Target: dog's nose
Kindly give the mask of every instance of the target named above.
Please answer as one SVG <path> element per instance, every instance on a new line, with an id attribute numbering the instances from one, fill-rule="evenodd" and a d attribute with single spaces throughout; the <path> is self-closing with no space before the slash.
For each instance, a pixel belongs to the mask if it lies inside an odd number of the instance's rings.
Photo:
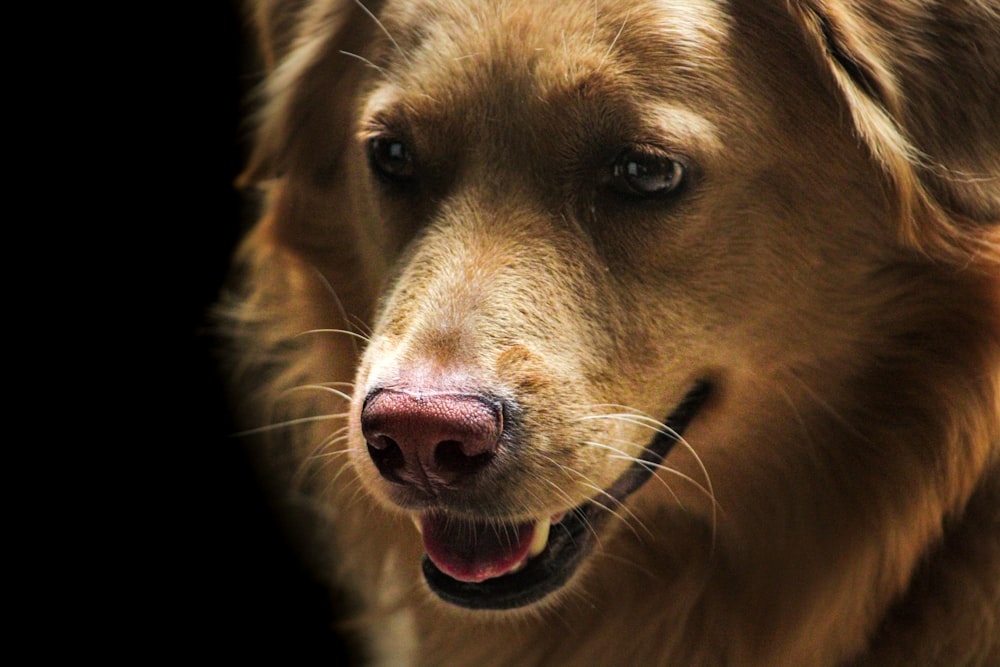
<path id="1" fill-rule="evenodd" d="M 499 402 L 479 394 L 455 393 L 421 393 L 391 389 L 376 389 L 367 396 L 361 415 L 362 432 L 367 442 L 369 453 L 381 475 L 391 482 L 420 487 L 428 491 L 458 482 L 482 470 L 496 455 L 503 427 L 503 410 Z"/>

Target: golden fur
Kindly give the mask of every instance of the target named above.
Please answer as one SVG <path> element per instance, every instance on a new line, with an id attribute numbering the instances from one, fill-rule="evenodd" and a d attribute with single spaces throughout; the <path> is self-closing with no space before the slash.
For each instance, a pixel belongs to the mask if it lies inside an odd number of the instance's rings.
<path id="1" fill-rule="evenodd" d="M 945 3 L 929 0 L 583 0 L 262 0 L 251 8 L 267 73 L 246 184 L 264 192 L 260 214 L 239 250 L 232 290 L 222 308 L 234 390 L 249 430 L 263 436 L 261 461 L 307 558 L 333 587 L 346 590 L 355 612 L 346 626 L 364 639 L 372 663 L 398 665 L 1000 665 L 1000 11 L 992 0 Z M 594 528 L 595 547 L 563 587 L 518 610 L 469 610 L 438 600 L 421 577 L 422 542 L 403 497 L 371 463 L 359 420 L 371 389 L 415 376 L 488 388 L 521 410 L 518 434 L 496 471 L 433 509 L 506 523 L 556 515 L 606 495 L 696 380 L 713 390 L 657 473 L 621 504 L 606 502 L 612 520 Z M 679 163 L 684 185 L 670 194 L 629 191 L 650 183 L 622 175 L 638 161 L 655 172 Z M 369 151 L 381 140 L 407 152 L 374 166 Z"/>

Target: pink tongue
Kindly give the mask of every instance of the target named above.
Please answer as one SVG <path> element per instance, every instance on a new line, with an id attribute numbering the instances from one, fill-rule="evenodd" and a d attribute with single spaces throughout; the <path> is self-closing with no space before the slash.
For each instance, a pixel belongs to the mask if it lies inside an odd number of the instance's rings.
<path id="1" fill-rule="evenodd" d="M 425 550 L 437 568 L 454 579 L 466 582 L 479 582 L 508 573 L 526 558 L 534 533 L 534 524 L 501 525 L 455 519 L 433 514 L 421 516 L 421 526 Z"/>

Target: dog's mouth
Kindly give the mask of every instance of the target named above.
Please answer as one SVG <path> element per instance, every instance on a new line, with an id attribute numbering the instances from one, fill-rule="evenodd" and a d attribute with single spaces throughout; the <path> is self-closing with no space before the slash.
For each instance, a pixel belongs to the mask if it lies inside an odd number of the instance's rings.
<path id="1" fill-rule="evenodd" d="M 532 522 L 509 524 L 461 519 L 430 512 L 416 519 L 427 551 L 421 567 L 431 590 L 444 601 L 470 609 L 513 609 L 537 602 L 566 583 L 593 548 L 596 533 L 613 514 L 611 510 L 642 486 L 652 475 L 655 468 L 666 456 L 709 397 L 712 388 L 707 381 L 699 381 L 667 418 L 666 428 L 656 434 L 643 453 L 600 497 L 555 516 Z"/>

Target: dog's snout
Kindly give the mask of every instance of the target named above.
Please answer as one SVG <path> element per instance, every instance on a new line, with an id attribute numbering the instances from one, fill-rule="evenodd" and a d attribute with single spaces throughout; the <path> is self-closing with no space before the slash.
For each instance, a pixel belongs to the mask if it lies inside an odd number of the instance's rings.
<path id="1" fill-rule="evenodd" d="M 503 428 L 503 410 L 499 402 L 479 394 L 455 393 L 419 393 L 390 389 L 376 389 L 368 395 L 361 413 L 361 426 L 371 457 L 382 476 L 391 482 L 420 487 L 431 492 L 438 486 L 453 484 L 473 475 L 487 466 L 497 453 Z"/>

